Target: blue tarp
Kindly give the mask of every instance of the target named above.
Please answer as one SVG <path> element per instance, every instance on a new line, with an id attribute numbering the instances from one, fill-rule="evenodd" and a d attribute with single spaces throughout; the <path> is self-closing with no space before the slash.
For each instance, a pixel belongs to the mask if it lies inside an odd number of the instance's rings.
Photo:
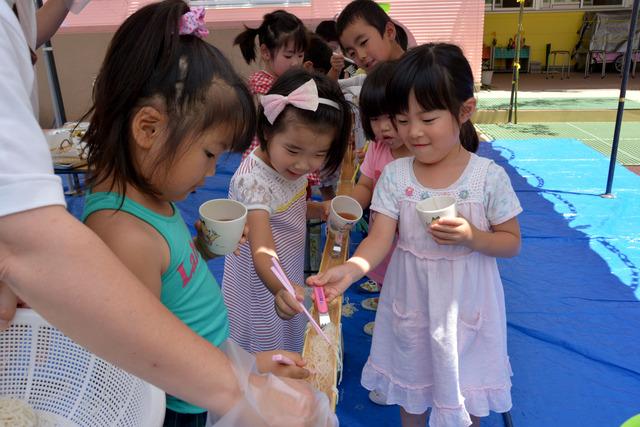
<path id="1" fill-rule="evenodd" d="M 548 427 L 563 426 L 598 427 L 617 426 L 640 410 L 640 228 L 640 178 L 618 165 L 614 185 L 615 200 L 599 198 L 606 182 L 608 159 L 575 139 L 542 139 L 537 140 L 501 140 L 481 145 L 479 154 L 494 159 L 506 169 L 525 211 L 519 218 L 523 237 L 522 252 L 518 257 L 499 261 L 506 297 L 509 351 L 514 372 L 512 393 L 514 406 L 511 412 L 515 427 Z M 343 426 L 400 426 L 398 408 L 375 405 L 368 400 L 366 391 L 360 385 L 360 373 L 369 351 L 371 339 L 362 332 L 363 325 L 374 318 L 374 313 L 361 309 L 359 302 L 366 297 L 353 286 L 346 295 L 359 309 L 352 318 L 343 318 L 344 348 L 344 369 L 337 412 Z M 188 224 L 197 220 L 197 208 L 203 201 L 226 196 L 229 179 L 239 162 L 239 155 L 221 159 L 217 174 L 179 206 Z M 482 422 L 485 427 L 502 426 L 502 418 L 495 413 Z M 218 279 L 222 277 L 222 260 L 215 260 L 208 263 Z M 81 209 L 82 198 L 69 199 L 69 209 L 77 215 Z M 360 236 L 353 236 L 355 246 Z"/>

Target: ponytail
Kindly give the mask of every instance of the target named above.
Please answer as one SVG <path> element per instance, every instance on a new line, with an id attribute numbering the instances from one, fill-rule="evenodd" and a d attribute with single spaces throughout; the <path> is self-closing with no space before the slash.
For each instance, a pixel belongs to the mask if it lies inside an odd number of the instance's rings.
<path id="1" fill-rule="evenodd" d="M 479 139 L 477 133 L 473 124 L 471 120 L 467 120 L 460 128 L 460 133 L 459 138 L 462 146 L 469 152 L 474 153 L 477 151 L 479 144 Z"/>
<path id="2" fill-rule="evenodd" d="M 261 25 L 256 29 L 252 29 L 245 26 L 245 30 L 236 37 L 234 41 L 234 45 L 239 45 L 243 56 L 245 60 L 248 64 L 256 60 L 255 43 L 256 34 L 258 37 L 258 45 L 264 44 L 272 55 L 279 49 L 284 46 L 289 42 L 293 42 L 293 48 L 297 51 L 305 51 L 308 45 L 307 34 L 307 30 L 302 22 L 299 18 L 292 14 L 283 10 L 278 10 L 264 15 Z"/>
<path id="3" fill-rule="evenodd" d="M 245 26 L 245 31 L 237 35 L 234 41 L 234 45 L 239 45 L 243 57 L 248 64 L 256 60 L 255 43 L 255 39 L 259 32 L 259 29 L 252 29 Z"/>

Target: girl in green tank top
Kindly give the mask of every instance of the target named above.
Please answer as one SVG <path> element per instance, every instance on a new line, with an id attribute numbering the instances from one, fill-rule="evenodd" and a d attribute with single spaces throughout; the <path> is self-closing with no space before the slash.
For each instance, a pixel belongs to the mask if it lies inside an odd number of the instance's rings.
<path id="1" fill-rule="evenodd" d="M 87 195 L 82 220 L 99 235 L 121 260 L 165 306 L 196 333 L 217 347 L 228 338 L 229 330 L 226 308 L 218 285 L 197 247 L 206 247 L 193 239 L 174 202 L 184 199 L 215 172 L 217 158 L 225 151 L 243 151 L 254 134 L 256 118 L 251 94 L 220 51 L 202 39 L 205 30 L 201 15 L 181 1 L 174 0 L 149 5 L 130 17 L 115 34 L 95 84 L 91 122 L 85 138 L 89 149 L 89 185 L 92 191 Z M 165 425 L 204 425 L 206 410 L 168 395 Z M 272 353 L 257 355 L 258 370 L 301 378 L 309 375 L 299 355 L 279 351 L 297 362 L 296 366 L 285 367 L 271 361 Z M 168 335 L 167 346 L 173 345 Z"/>

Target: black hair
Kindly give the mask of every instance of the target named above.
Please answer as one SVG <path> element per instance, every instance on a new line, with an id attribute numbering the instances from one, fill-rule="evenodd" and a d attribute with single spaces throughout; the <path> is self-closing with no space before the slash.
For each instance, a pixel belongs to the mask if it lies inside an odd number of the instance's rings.
<path id="1" fill-rule="evenodd" d="M 396 41 L 403 50 L 407 51 L 408 41 L 408 37 L 405 30 L 400 26 L 394 23 L 378 3 L 372 0 L 354 0 L 345 7 L 339 15 L 336 22 L 336 31 L 339 38 L 347 27 L 352 23 L 358 19 L 362 19 L 368 24 L 376 28 L 381 36 L 384 34 L 385 28 L 388 22 L 393 23 L 396 31 Z"/>
<path id="2" fill-rule="evenodd" d="M 319 23 L 315 30 L 315 34 L 321 37 L 325 42 L 329 43 L 334 41 L 339 43 L 339 39 L 335 21 L 331 20 L 326 20 Z"/>
<path id="3" fill-rule="evenodd" d="M 367 76 L 362 86 L 359 97 L 360 116 L 365 136 L 370 140 L 374 140 L 375 136 L 370 122 L 372 118 L 384 115 L 389 115 L 387 98 L 386 97 L 386 88 L 397 66 L 398 61 L 387 61 L 377 64 Z"/>
<path id="4" fill-rule="evenodd" d="M 394 24 L 396 32 L 396 41 L 404 51 L 407 51 L 408 47 L 408 36 L 404 28 L 396 23 L 394 21 Z"/>
<path id="5" fill-rule="evenodd" d="M 245 60 L 249 64 L 256 60 L 255 41 L 257 35 L 259 45 L 264 44 L 272 55 L 289 42 L 293 41 L 295 51 L 304 51 L 307 47 L 307 31 L 304 25 L 300 19 L 294 15 L 283 10 L 278 10 L 264 15 L 261 25 L 256 29 L 249 28 L 245 26 L 245 30 L 234 39 L 234 45 L 239 45 L 242 54 Z"/>
<path id="6" fill-rule="evenodd" d="M 195 35 L 179 35 L 178 30 L 181 16 L 191 9 L 181 0 L 167 0 L 141 8 L 127 19 L 116 32 L 110 44 L 93 89 L 93 105 L 85 117 L 92 113 L 89 127 L 84 138 L 88 144 L 89 185 L 95 185 L 112 178 L 111 187 L 124 195 L 128 183 L 148 194 L 159 193 L 149 181 L 138 172 L 132 154 L 131 121 L 139 109 L 148 105 L 160 109 L 168 116 L 167 138 L 154 169 L 161 164 L 171 164 L 184 141 L 190 141 L 206 130 L 218 125 L 231 133 L 231 151 L 243 151 L 248 146 L 255 131 L 256 116 L 252 95 L 240 77 L 220 51 Z"/>
<path id="7" fill-rule="evenodd" d="M 260 141 L 261 149 L 266 151 L 269 139 L 275 134 L 285 131 L 285 126 L 293 120 L 297 120 L 321 133 L 333 130 L 335 132 L 322 169 L 330 174 L 336 171 L 340 165 L 345 154 L 351 132 L 352 118 L 351 105 L 346 101 L 338 84 L 324 75 L 317 73 L 312 73 L 300 68 L 295 68 L 287 71 L 278 78 L 268 93 L 286 96 L 311 79 L 315 81 L 319 97 L 325 98 L 338 104 L 339 109 L 320 103 L 316 111 L 311 111 L 297 108 L 288 104 L 271 125 L 264 114 L 264 109 L 261 104 L 258 109 L 258 118 L 257 135 Z"/>
<path id="8" fill-rule="evenodd" d="M 439 110 L 448 110 L 457 120 L 463 103 L 474 96 L 474 82 L 472 70 L 460 47 L 452 44 L 442 43 L 429 43 L 411 49 L 399 60 L 396 70 L 388 84 L 386 90 L 389 113 L 393 115 L 405 113 L 408 109 L 409 95 L 413 91 L 417 101 L 426 111 Z M 473 124 L 468 120 L 460 126 L 460 140 L 463 147 L 472 153 L 478 149 L 479 140 Z"/>
<path id="9" fill-rule="evenodd" d="M 332 68 L 331 63 L 332 50 L 330 47 L 322 38 L 315 34 L 309 34 L 309 43 L 304 55 L 304 61 L 312 61 L 315 70 L 319 70 L 325 74 L 329 72 Z"/>

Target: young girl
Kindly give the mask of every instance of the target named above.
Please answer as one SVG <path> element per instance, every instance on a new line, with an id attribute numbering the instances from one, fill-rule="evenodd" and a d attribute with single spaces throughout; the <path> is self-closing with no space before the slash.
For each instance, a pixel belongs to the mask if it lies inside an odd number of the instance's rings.
<path id="1" fill-rule="evenodd" d="M 472 71 L 461 50 L 451 44 L 428 44 L 410 50 L 400 61 L 387 89 L 389 106 L 400 136 L 414 157 L 398 159 L 387 165 L 375 189 L 371 209 L 378 213 L 369 235 L 345 264 L 308 279 L 309 284 L 325 284 L 327 299 L 333 298 L 383 260 L 399 228 L 399 239 L 386 274 L 376 318 L 376 327 L 370 356 L 363 370 L 362 383 L 366 389 L 381 391 L 388 403 L 400 404 L 402 426 L 425 426 L 427 408 L 432 407 L 430 426 L 462 427 L 473 424 L 470 416 L 480 417 L 488 415 L 489 410 L 504 412 L 510 410 L 510 367 L 507 353 L 504 295 L 495 257 L 514 257 L 520 249 L 520 231 L 516 217 L 522 210 L 504 170 L 493 162 L 475 155 L 464 147 L 477 147 L 477 136 L 469 119 L 475 108 Z M 421 220 L 415 205 L 429 196 L 452 195 L 456 200 L 458 218 L 441 218 L 428 226 Z"/>
<path id="2" fill-rule="evenodd" d="M 256 29 L 247 28 L 235 38 L 234 45 L 238 45 L 245 60 L 249 64 L 256 61 L 255 38 L 258 36 L 259 52 L 264 68 L 250 76 L 248 83 L 250 90 L 258 99 L 269 91 L 277 78 L 291 68 L 298 67 L 303 64 L 304 54 L 308 46 L 307 30 L 301 20 L 294 15 L 282 10 L 278 10 L 264 15 L 262 24 Z M 249 148 L 245 151 L 243 158 L 261 144 L 256 137 Z"/>
<path id="3" fill-rule="evenodd" d="M 249 243 L 240 247 L 240 257 L 226 257 L 223 281 L 223 292 L 229 311 L 231 337 L 249 352 L 282 348 L 301 351 L 306 318 L 302 315 L 295 316 L 300 310 L 298 302 L 290 296 L 270 270 L 272 256 L 277 256 L 290 280 L 298 284 L 303 284 L 306 219 L 324 216 L 322 204 L 306 201 L 307 174 L 312 170 L 322 168 L 331 172 L 339 166 L 345 152 L 351 127 L 351 110 L 337 84 L 324 75 L 312 74 L 302 69 L 295 69 L 287 72 L 280 77 L 266 96 L 262 97 L 258 113 L 258 135 L 261 145 L 243 161 L 231 180 L 229 197 L 245 204 L 249 210 L 247 221 L 251 231 Z M 299 296 L 303 294 L 302 288 L 298 286 Z M 274 301 L 277 313 L 273 311 Z"/>
<path id="4" fill-rule="evenodd" d="M 217 347 L 229 337 L 227 313 L 219 287 L 198 250 L 174 202 L 185 198 L 215 172 L 217 158 L 225 151 L 243 149 L 255 131 L 255 114 L 252 96 L 219 50 L 200 39 L 206 35 L 203 18 L 204 10 L 192 10 L 181 0 L 171 0 L 146 6 L 127 19 L 114 36 L 95 84 L 93 113 L 86 138 L 89 149 L 90 191 L 86 198 L 82 220 L 100 236 L 121 260 L 167 308 L 195 332 Z M 168 395 L 165 425 L 204 425 L 206 410 Z M 272 370 L 269 354 L 258 357 L 259 370 Z M 293 367 L 289 374 L 303 376 L 302 368 Z M 286 354 L 301 363 L 299 355 Z M 167 337 L 167 345 L 171 345 L 171 337 Z"/>

